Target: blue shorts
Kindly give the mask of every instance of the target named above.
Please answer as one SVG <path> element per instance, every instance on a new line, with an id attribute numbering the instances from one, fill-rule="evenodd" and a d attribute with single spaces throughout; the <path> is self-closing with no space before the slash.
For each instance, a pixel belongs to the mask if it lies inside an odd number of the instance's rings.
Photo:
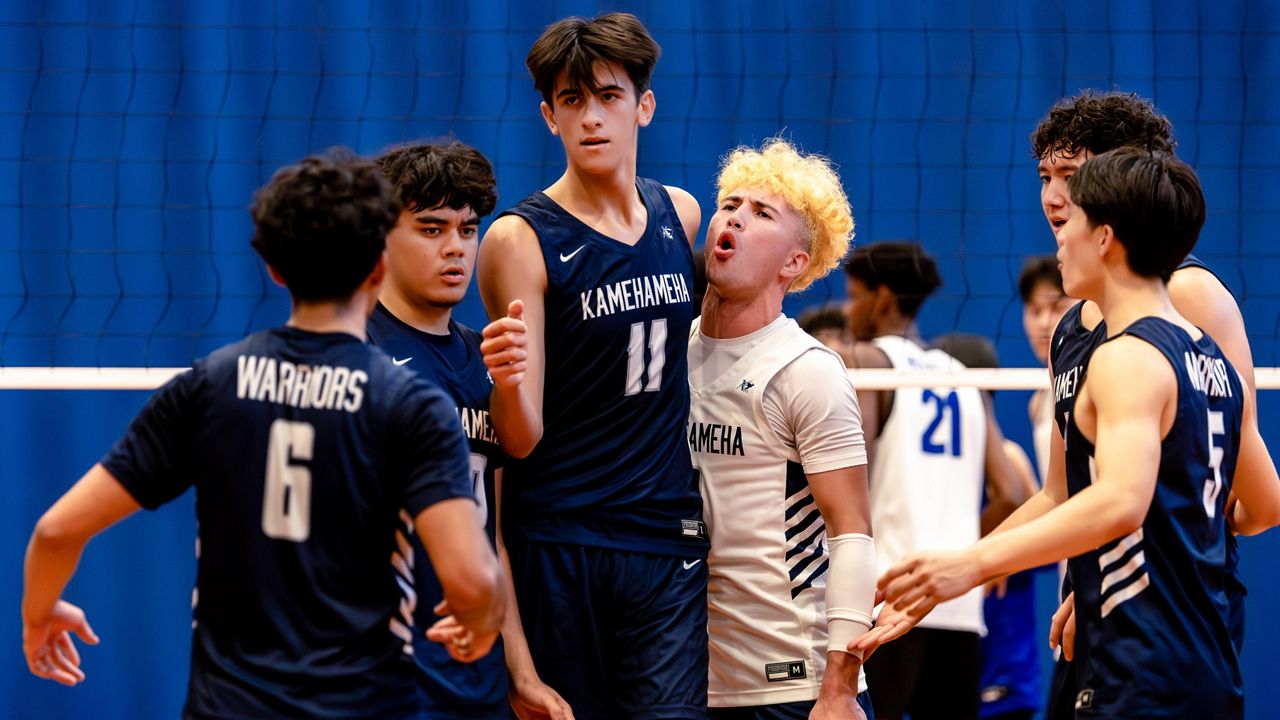
<path id="1" fill-rule="evenodd" d="M 583 546 L 527 542 L 508 546 L 520 614 L 534 663 L 542 681 L 560 693 L 579 720 L 670 719 L 700 719 L 706 717 L 708 665 L 706 561 L 696 556 L 682 558 Z"/>
<path id="2" fill-rule="evenodd" d="M 710 720 L 807 720 L 817 701 L 804 701 L 760 706 L 742 707 L 710 708 L 707 713 Z M 856 701 L 866 715 L 867 720 L 875 720 L 875 718 L 869 693 L 864 691 L 856 696 Z"/>

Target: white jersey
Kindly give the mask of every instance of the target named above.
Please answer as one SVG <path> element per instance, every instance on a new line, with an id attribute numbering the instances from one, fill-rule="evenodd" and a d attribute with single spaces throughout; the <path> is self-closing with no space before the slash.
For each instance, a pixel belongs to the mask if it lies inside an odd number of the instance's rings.
<path id="1" fill-rule="evenodd" d="M 983 398 L 977 388 L 903 388 L 895 391 L 892 406 L 876 440 L 870 472 L 870 498 L 878 567 L 885 570 L 912 552 L 963 549 L 979 540 L 981 504 L 984 490 L 986 411 Z M 941 350 L 925 350 L 915 342 L 902 336 L 883 336 L 872 340 L 898 371 L 962 369 L 961 363 Z M 955 599 L 939 605 L 918 624 L 922 627 L 985 633 L 982 588 L 977 588 Z"/>
<path id="2" fill-rule="evenodd" d="M 1034 392 L 1029 402 L 1028 410 L 1032 428 L 1033 445 L 1040 485 L 1043 485 L 1047 477 L 1052 436 L 1056 429 L 1054 414 L 1054 403 L 1052 394 L 1047 387 Z"/>
<path id="3" fill-rule="evenodd" d="M 692 460 L 701 475 L 705 519 L 712 544 L 708 558 L 709 706 L 716 707 L 755 706 L 817 699 L 826 660 L 826 584 L 828 561 L 825 525 L 810 491 L 806 475 L 866 464 L 866 455 L 856 397 L 841 358 L 799 329 L 794 321 L 784 316 L 746 337 L 719 341 L 702 335 L 695 320 L 690 340 L 689 365 L 692 402 L 688 430 Z M 866 689 L 865 678 L 859 677 L 859 691 Z"/>

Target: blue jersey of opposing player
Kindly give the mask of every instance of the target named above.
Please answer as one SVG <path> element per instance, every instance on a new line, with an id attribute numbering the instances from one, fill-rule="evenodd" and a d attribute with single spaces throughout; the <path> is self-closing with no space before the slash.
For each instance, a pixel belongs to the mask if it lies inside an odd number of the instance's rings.
<path id="1" fill-rule="evenodd" d="M 200 538 L 191 673 L 186 711 L 188 717 L 413 717 L 422 711 L 400 591 L 391 562 L 402 507 L 415 516 L 436 501 L 471 496 L 466 448 L 451 401 L 437 388 L 392 364 L 382 352 L 345 333 L 315 333 L 284 327 L 261 332 L 212 353 L 158 391 L 102 463 L 143 507 L 155 508 L 195 485 Z"/>
<path id="2" fill-rule="evenodd" d="M 456 404 L 458 417 L 469 444 L 473 488 L 491 543 L 495 541 L 495 471 L 503 465 L 506 457 L 498 445 L 489 417 L 489 399 L 493 384 L 479 349 L 482 337 L 474 330 L 450 321 L 448 335 L 430 335 L 405 324 L 379 303 L 366 326 L 370 341 L 390 355 L 393 361 L 440 385 Z M 452 660 L 444 646 L 425 639 L 425 629 L 438 619 L 432 609 L 443 597 L 443 589 L 418 538 L 411 540 L 416 557 L 409 566 L 417 597 L 415 613 L 414 656 L 421 673 L 430 717 L 509 718 L 506 667 L 500 638 L 487 656 L 470 664 Z"/>
<path id="3" fill-rule="evenodd" d="M 1177 378 L 1177 408 L 1173 426 L 1161 442 L 1158 474 L 1151 505 L 1139 530 L 1069 560 L 1076 594 L 1076 618 L 1087 647 L 1077 673 L 1076 717 L 1198 717 L 1233 718 L 1242 716 L 1243 696 L 1236 652 L 1229 631 L 1225 565 L 1227 528 L 1224 513 L 1238 452 L 1244 393 L 1238 374 L 1208 335 L 1194 341 L 1183 329 L 1161 318 L 1147 317 L 1134 322 L 1121 333 L 1149 342 L 1166 356 Z M 1092 483 L 1091 465 L 1094 449 L 1072 418 L 1067 421 L 1068 491 L 1073 495 Z"/>
<path id="4" fill-rule="evenodd" d="M 637 177 L 637 188 L 648 212 L 647 228 L 635 245 L 627 245 L 596 232 L 540 191 L 506 212 L 523 218 L 538 235 L 547 273 L 543 436 L 527 459 L 512 462 L 507 471 L 504 523 L 508 538 L 585 545 L 666 555 L 706 555 L 700 496 L 683 433 L 689 409 L 686 348 L 692 319 L 693 261 L 688 241 L 666 189 L 655 181 Z"/>

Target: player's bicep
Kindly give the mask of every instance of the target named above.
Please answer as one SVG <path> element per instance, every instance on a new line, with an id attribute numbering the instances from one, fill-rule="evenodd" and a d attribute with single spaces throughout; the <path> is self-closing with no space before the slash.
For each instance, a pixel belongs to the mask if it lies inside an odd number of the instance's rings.
<path id="1" fill-rule="evenodd" d="M 1090 360 L 1086 391 L 1095 412 L 1095 484 L 1109 489 L 1126 502 L 1139 506 L 1143 515 L 1153 498 L 1161 453 L 1161 442 L 1165 434 L 1166 410 L 1177 404 L 1177 387 L 1173 369 L 1161 353 L 1146 342 L 1133 338 L 1121 338 L 1099 348 Z"/>
<path id="2" fill-rule="evenodd" d="M 701 222 L 701 209 L 696 199 L 688 192 L 680 188 L 672 186 L 665 186 L 678 215 L 686 237 L 691 247 L 695 245 Z"/>
<path id="3" fill-rule="evenodd" d="M 1170 298 L 1179 313 L 1210 336 L 1221 349 L 1231 363 L 1240 373 L 1250 394 L 1255 391 L 1254 367 L 1249 340 L 1241 313 L 1235 299 L 1226 287 L 1210 272 L 1198 267 L 1188 267 L 1175 272 L 1168 284 Z"/>
<path id="4" fill-rule="evenodd" d="M 97 463 L 43 515 L 37 527 L 37 534 L 47 538 L 83 542 L 122 519 L 139 510 L 141 506 L 109 470 Z"/>
<path id="5" fill-rule="evenodd" d="M 869 504 L 867 466 L 861 464 L 828 471 L 809 474 L 808 481 L 810 489 L 827 528 L 828 538 L 850 533 L 872 534 Z"/>
<path id="6" fill-rule="evenodd" d="M 480 246 L 477 277 L 482 298 L 491 321 L 506 317 L 511 301 L 520 300 L 523 305 L 523 318 L 526 328 L 527 366 L 523 381 L 525 392 L 536 407 L 540 408 L 544 381 L 546 312 L 545 299 L 548 283 L 546 265 L 536 233 L 522 218 L 509 215 L 498 219 L 490 228 Z"/>

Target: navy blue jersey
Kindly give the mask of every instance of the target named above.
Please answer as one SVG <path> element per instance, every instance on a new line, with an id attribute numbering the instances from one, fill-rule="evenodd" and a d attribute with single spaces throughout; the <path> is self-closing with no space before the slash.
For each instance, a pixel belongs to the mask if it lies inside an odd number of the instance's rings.
<path id="1" fill-rule="evenodd" d="M 469 444 L 473 488 L 491 543 L 495 538 L 495 471 L 503 465 L 506 457 L 499 446 L 489 418 L 489 400 L 493 384 L 479 349 L 483 337 L 474 330 L 450 321 L 448 339 L 461 344 L 460 361 L 455 361 L 441 352 L 442 339 L 420 331 L 400 321 L 379 302 L 367 325 L 369 340 L 391 356 L 394 363 L 410 369 L 443 388 L 456 404 L 458 417 Z M 432 609 L 443 597 L 443 589 L 417 536 L 412 537 L 415 559 L 403 565 L 416 589 L 414 656 L 420 671 L 432 718 L 447 710 L 468 711 L 470 717 L 484 717 L 474 710 L 495 709 L 507 714 L 507 673 L 500 639 L 488 656 L 469 664 L 453 660 L 442 645 L 425 639 L 425 630 L 438 619 Z"/>
<path id="2" fill-rule="evenodd" d="M 186 712 L 192 717 L 408 717 L 420 710 L 407 627 L 397 632 L 402 598 L 391 562 L 401 508 L 415 515 L 437 501 L 471 495 L 466 448 L 451 401 L 440 390 L 391 363 L 382 352 L 345 333 L 320 334 L 284 327 L 261 332 L 212 353 L 158 391 L 102 463 L 144 508 L 155 508 L 195 485 L 199 537 L 192 666 Z"/>
<path id="3" fill-rule="evenodd" d="M 1147 317 L 1135 322 L 1119 334 L 1143 339 L 1164 353 L 1177 379 L 1177 407 L 1174 425 L 1162 441 L 1156 488 L 1141 528 L 1070 560 L 1078 624 L 1077 648 L 1084 637 L 1084 663 L 1077 668 L 1077 717 L 1200 717 L 1229 718 L 1242 716 L 1243 698 L 1237 655 L 1229 632 L 1225 574 L 1226 542 L 1225 505 L 1237 457 L 1243 406 L 1243 389 L 1237 373 L 1208 335 L 1194 342 L 1184 330 L 1161 318 Z M 1068 489 L 1072 496 L 1091 484 L 1094 446 L 1084 437 L 1073 418 L 1067 422 Z"/>
<path id="4" fill-rule="evenodd" d="M 596 232 L 539 191 L 505 213 L 522 217 L 538 235 L 547 272 L 543 436 L 529 457 L 509 465 L 504 518 L 509 538 L 571 543 L 686 557 L 706 553 L 699 492 L 683 433 L 690 405 L 687 375 L 687 337 L 694 313 L 692 303 L 693 263 L 690 247 L 667 191 L 655 181 L 638 177 L 636 186 L 649 214 L 646 230 L 633 247 Z"/>

